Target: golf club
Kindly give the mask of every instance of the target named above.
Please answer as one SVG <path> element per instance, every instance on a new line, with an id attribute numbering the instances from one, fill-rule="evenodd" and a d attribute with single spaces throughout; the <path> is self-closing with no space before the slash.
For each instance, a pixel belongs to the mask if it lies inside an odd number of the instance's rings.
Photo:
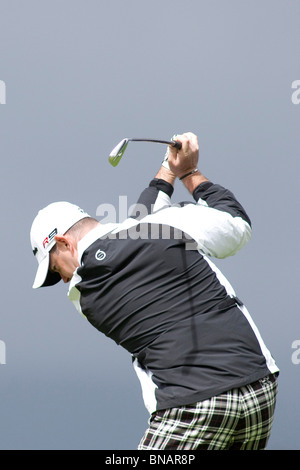
<path id="1" fill-rule="evenodd" d="M 153 139 L 139 138 L 125 138 L 112 150 L 109 156 L 109 161 L 113 167 L 117 166 L 125 151 L 129 142 L 131 141 L 140 142 L 151 142 L 165 144 L 170 145 L 180 150 L 182 146 L 181 142 L 177 141 L 169 141 Z"/>

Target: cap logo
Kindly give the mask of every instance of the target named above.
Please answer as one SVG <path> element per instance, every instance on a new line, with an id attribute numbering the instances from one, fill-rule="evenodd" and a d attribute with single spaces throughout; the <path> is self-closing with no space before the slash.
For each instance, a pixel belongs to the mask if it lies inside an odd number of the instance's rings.
<path id="1" fill-rule="evenodd" d="M 49 244 L 53 239 L 57 233 L 57 228 L 55 228 L 43 241 L 43 247 L 45 248 L 47 244 Z"/>

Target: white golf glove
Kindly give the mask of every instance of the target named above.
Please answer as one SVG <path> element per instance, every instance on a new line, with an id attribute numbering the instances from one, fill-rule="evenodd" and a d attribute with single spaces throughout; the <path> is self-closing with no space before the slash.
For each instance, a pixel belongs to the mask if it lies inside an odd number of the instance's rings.
<path id="1" fill-rule="evenodd" d="M 169 147 L 168 145 L 167 150 L 165 154 L 164 160 L 162 162 L 162 167 L 163 165 L 166 169 L 170 170 L 169 164 L 168 161 L 169 151 Z M 177 134 L 174 134 L 171 140 L 175 141 L 177 136 Z"/>

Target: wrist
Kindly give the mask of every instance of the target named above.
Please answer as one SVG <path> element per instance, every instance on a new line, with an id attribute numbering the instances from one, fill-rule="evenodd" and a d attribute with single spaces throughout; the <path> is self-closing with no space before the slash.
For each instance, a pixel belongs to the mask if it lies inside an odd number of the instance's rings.
<path id="1" fill-rule="evenodd" d="M 180 178 L 182 181 L 184 185 L 191 194 L 193 194 L 193 192 L 201 183 L 209 181 L 198 169 L 196 169 L 184 175 Z"/>
<path id="2" fill-rule="evenodd" d="M 163 166 L 162 165 L 160 169 L 158 172 L 155 177 L 156 178 L 161 179 L 167 182 L 173 186 L 174 186 L 175 181 L 176 179 L 176 175 L 170 170 Z"/>
<path id="3" fill-rule="evenodd" d="M 190 176 L 196 173 L 200 173 L 199 172 L 198 168 L 194 168 L 196 169 L 190 171 L 186 173 L 178 179 L 181 181 L 189 176 Z"/>

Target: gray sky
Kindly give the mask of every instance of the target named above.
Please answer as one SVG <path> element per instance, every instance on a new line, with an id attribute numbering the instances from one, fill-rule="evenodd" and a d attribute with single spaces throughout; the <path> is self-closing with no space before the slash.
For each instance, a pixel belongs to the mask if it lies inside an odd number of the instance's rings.
<path id="1" fill-rule="evenodd" d="M 0 104 L 0 122 L 2 167 L 1 176 L 2 305 L 0 319 L 0 449 L 134 449 L 147 426 L 148 415 L 143 403 L 140 388 L 128 354 L 97 331 L 78 314 L 67 297 L 65 285 L 33 291 L 32 286 L 36 268 L 29 241 L 30 226 L 38 210 L 54 200 L 66 200 L 78 204 L 95 217 L 107 203 L 116 208 L 119 221 L 127 211 L 118 203 L 131 205 L 159 168 L 165 149 L 155 144 L 131 143 L 119 166 L 113 169 L 108 162 L 108 153 L 123 137 L 150 137 L 168 139 L 175 133 L 192 131 L 198 135 L 200 146 L 200 167 L 206 176 L 232 190 L 247 210 L 253 224 L 253 240 L 234 258 L 215 261 L 246 304 L 281 370 L 278 402 L 269 449 L 299 449 L 300 338 L 298 296 L 299 288 L 299 191 L 300 105 L 292 102 L 292 83 L 300 78 L 299 55 L 300 33 L 299 27 L 300 3 L 296 0 L 153 0 L 149 2 L 138 0 L 53 0 L 49 2 L 37 0 L 2 0 L 0 20 L 0 81 Z M 173 202 L 189 198 L 185 189 L 177 182 Z"/>

